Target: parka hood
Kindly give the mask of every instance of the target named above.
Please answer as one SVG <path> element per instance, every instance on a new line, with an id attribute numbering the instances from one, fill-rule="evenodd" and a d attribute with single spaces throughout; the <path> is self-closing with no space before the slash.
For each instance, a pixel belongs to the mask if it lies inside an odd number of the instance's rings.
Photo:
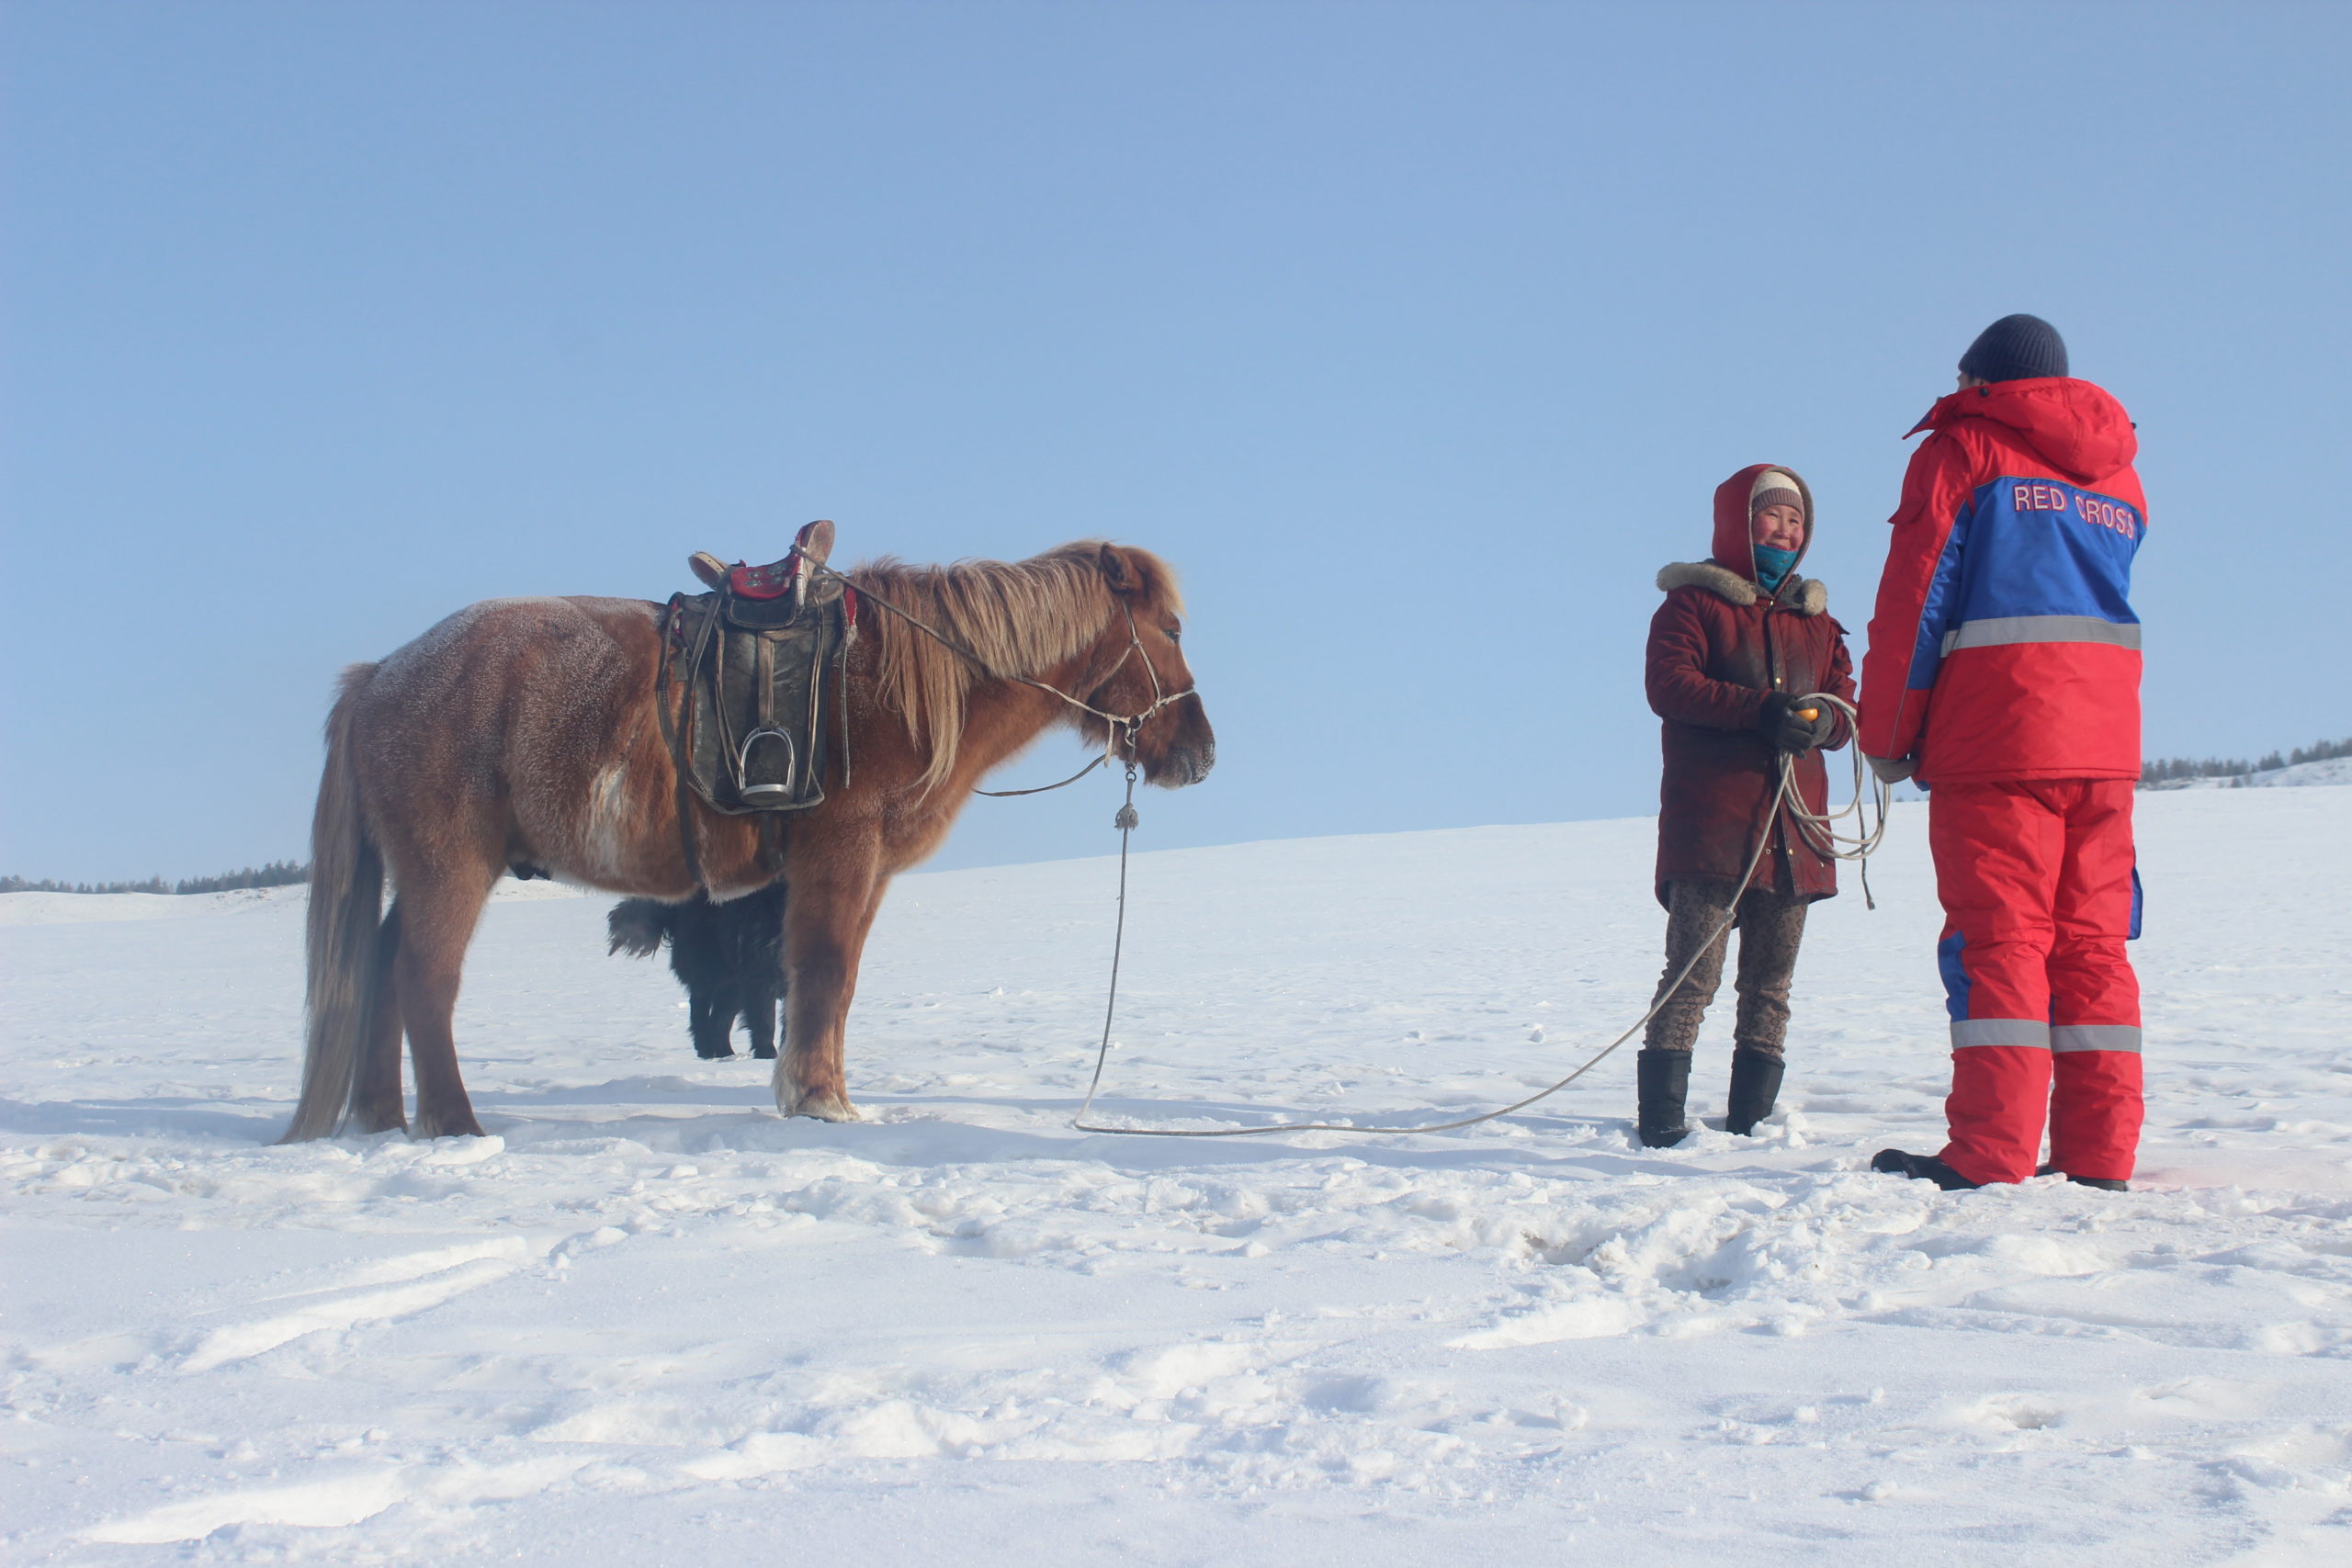
<path id="1" fill-rule="evenodd" d="M 2042 378 L 2015 380 L 1963 389 L 1940 399 L 1912 431 L 1943 429 L 1965 418 L 1984 418 L 2013 429 L 2062 476 L 2077 484 L 2093 485 L 2132 464 L 2137 453 L 2136 433 L 2121 403 L 2097 384 L 2073 378 Z"/>
<path id="2" fill-rule="evenodd" d="M 1770 469 L 1789 475 L 1803 500 L 1804 536 L 1783 588 L 1787 588 L 1814 541 L 1815 518 L 1811 491 L 1800 475 L 1785 464 L 1754 464 L 1736 472 L 1715 491 L 1713 561 L 1752 582 L 1758 582 L 1753 551 L 1750 499 L 1758 477 Z"/>

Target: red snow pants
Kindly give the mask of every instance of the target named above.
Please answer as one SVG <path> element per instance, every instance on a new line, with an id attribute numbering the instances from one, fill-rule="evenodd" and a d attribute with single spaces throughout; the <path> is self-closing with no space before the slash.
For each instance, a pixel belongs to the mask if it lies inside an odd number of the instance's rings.
<path id="1" fill-rule="evenodd" d="M 1939 952 L 1951 1020 L 1953 1086 L 1946 1106 L 1951 1140 L 1940 1156 L 1955 1171 L 1977 1183 L 2018 1181 L 2034 1174 L 2046 1121 L 2052 1165 L 2070 1176 L 2125 1179 L 2132 1176 L 2143 1116 L 2140 996 L 2124 944 L 2136 931 L 2138 896 L 2132 825 L 2134 781 L 2119 779 L 1939 784 L 1930 793 L 1930 840 L 1946 923 Z"/>

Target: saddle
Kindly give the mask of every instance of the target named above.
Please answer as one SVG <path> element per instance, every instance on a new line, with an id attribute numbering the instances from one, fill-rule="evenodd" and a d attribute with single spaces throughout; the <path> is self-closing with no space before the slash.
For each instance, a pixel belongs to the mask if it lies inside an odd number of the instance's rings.
<path id="1" fill-rule="evenodd" d="M 688 562 L 709 592 L 673 594 L 664 612 L 658 706 L 680 781 L 681 829 L 696 878 L 684 793 L 688 787 L 712 808 L 729 815 L 763 814 L 763 843 L 775 848 L 770 821 L 821 804 L 834 709 L 841 705 L 846 651 L 855 635 L 856 593 L 839 577 L 822 570 L 834 540 L 834 524 L 821 520 L 802 527 L 788 556 L 768 566 L 728 565 L 707 552 L 696 552 Z M 845 728 L 842 733 L 844 784 L 848 763 Z"/>

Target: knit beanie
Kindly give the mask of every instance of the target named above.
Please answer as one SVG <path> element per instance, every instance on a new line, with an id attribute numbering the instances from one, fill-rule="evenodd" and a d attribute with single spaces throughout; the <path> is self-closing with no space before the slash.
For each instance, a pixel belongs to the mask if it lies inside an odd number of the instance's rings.
<path id="1" fill-rule="evenodd" d="M 1999 319 L 1979 334 L 1958 363 L 1961 373 L 1992 383 L 2035 378 L 2065 378 L 2069 372 L 2066 347 L 2054 326 L 2031 314 L 2017 313 Z"/>
<path id="2" fill-rule="evenodd" d="M 1758 474 L 1751 488 L 1748 513 L 1751 519 L 1767 507 L 1778 504 L 1792 507 L 1803 516 L 1805 510 L 1803 497 L 1793 478 L 1782 470 L 1769 468 Z"/>

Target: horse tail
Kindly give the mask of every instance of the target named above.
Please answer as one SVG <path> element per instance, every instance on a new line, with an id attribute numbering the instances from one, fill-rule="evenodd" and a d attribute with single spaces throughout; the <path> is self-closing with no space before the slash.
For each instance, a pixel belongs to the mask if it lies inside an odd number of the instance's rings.
<path id="1" fill-rule="evenodd" d="M 293 1143 L 333 1134 L 343 1123 L 372 1010 L 388 976 L 392 944 L 382 940 L 384 863 L 367 829 L 352 751 L 353 708 L 378 665 L 362 663 L 345 669 L 326 727 L 327 755 L 313 818 L 307 931 L 306 1042 L 300 1097 L 292 1122 L 280 1142 Z"/>

